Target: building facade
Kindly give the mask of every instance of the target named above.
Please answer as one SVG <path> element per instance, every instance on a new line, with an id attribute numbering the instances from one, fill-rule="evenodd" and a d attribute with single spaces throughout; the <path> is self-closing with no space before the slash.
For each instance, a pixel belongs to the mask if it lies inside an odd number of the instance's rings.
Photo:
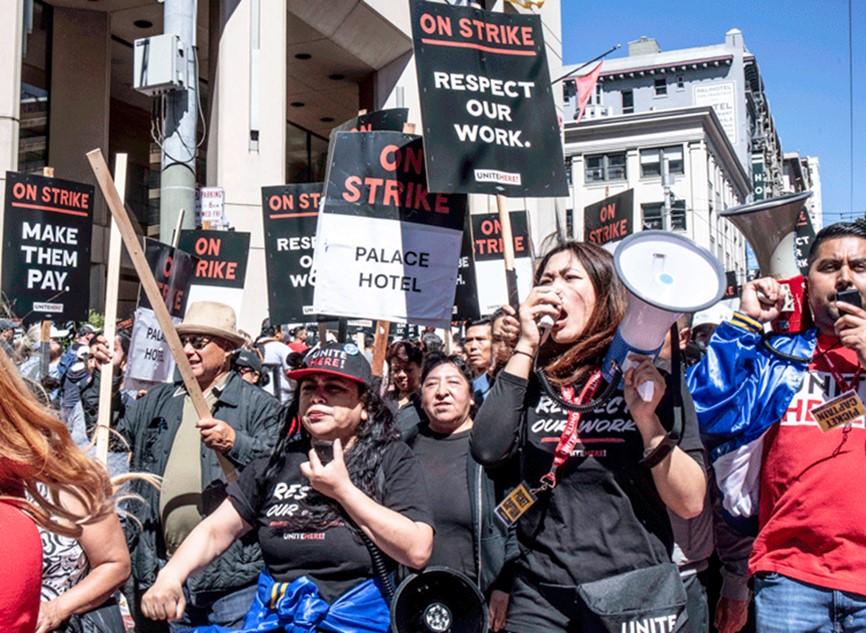
<path id="1" fill-rule="evenodd" d="M 323 181 L 330 129 L 366 110 L 408 106 L 410 122 L 422 123 L 412 49 L 409 4 L 406 0 L 197 0 L 195 12 L 194 61 L 199 90 L 195 172 L 197 185 L 224 188 L 226 219 L 235 230 L 251 233 L 251 251 L 239 325 L 254 333 L 268 312 L 261 205 L 261 186 Z M 117 152 L 129 154 L 128 203 L 140 234 L 159 237 L 161 144 L 165 136 L 167 99 L 143 95 L 132 88 L 134 41 L 163 33 L 166 3 L 155 0 L 24 0 L 0 4 L 0 139 L 0 197 L 5 189 L 5 171 L 39 172 L 46 165 L 54 168 L 56 177 L 95 184 L 84 153 L 99 147 L 111 166 Z M 92 250 L 91 305 L 100 311 L 104 302 L 109 215 L 98 192 Z M 550 67 L 561 67 L 560 1 L 547 0 L 541 10 Z M 533 235 L 544 236 L 557 226 L 554 203 L 512 200 L 509 206 L 531 210 Z M 138 282 L 127 261 L 122 275 L 120 315 L 132 312 L 138 292 Z M 489 10 L 524 13 L 529 10 L 500 0 L 486 0 Z M 473 196 L 472 210 L 487 212 L 491 204 L 487 196 Z M 193 228 L 192 210 L 188 208 L 184 228 Z"/>

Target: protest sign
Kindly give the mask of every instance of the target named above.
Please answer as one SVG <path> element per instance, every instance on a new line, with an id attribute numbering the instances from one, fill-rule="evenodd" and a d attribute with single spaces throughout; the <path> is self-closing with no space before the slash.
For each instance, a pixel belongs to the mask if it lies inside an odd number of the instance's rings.
<path id="1" fill-rule="evenodd" d="M 182 318 L 186 311 L 190 286 L 192 282 L 195 268 L 198 260 L 183 251 L 149 238 L 145 238 L 145 255 L 149 266 L 169 312 L 172 317 Z M 150 304 L 143 290 L 139 294 L 139 307 L 150 309 Z"/>
<path id="2" fill-rule="evenodd" d="M 429 2 L 412 2 L 412 28 L 427 157 L 429 191 L 501 194 L 506 196 L 550 197 L 568 195 L 560 132 L 552 94 L 540 16 L 496 13 Z"/>
<path id="3" fill-rule="evenodd" d="M 225 228 L 224 202 L 225 198 L 225 193 L 223 187 L 204 187 L 195 189 L 195 222 L 196 226 L 208 229 L 220 229 Z"/>
<path id="4" fill-rule="evenodd" d="M 27 323 L 43 320 L 86 320 L 89 306 L 91 247 L 94 187 L 86 184 L 39 176 L 7 172 L 5 207 L 2 291 L 15 313 Z"/>
<path id="5" fill-rule="evenodd" d="M 731 299 L 739 297 L 741 289 L 737 281 L 737 272 L 734 270 L 730 271 L 726 271 L 726 288 L 723 297 L 725 299 Z"/>
<path id="6" fill-rule="evenodd" d="M 189 303 L 205 300 L 221 302 L 231 306 L 238 316 L 242 307 L 243 291 L 249 253 L 250 234 L 231 231 L 182 231 L 178 248 L 198 258 L 188 300 Z"/>
<path id="7" fill-rule="evenodd" d="M 808 255 L 816 234 L 807 209 L 803 207 L 800 212 L 796 226 L 795 249 L 796 253 L 797 263 L 801 274 L 807 276 L 809 271 L 808 260 Z"/>
<path id="8" fill-rule="evenodd" d="M 495 310 L 508 302 L 508 292 L 505 269 L 503 264 L 504 256 L 503 251 L 502 230 L 498 214 L 473 214 L 471 218 L 472 228 L 472 238 L 479 309 L 482 315 L 492 314 Z M 527 296 L 532 287 L 532 278 L 533 274 L 526 211 L 510 211 L 509 216 L 512 227 L 512 242 L 514 247 L 518 294 L 521 300 Z"/>
<path id="9" fill-rule="evenodd" d="M 600 245 L 616 242 L 633 233 L 634 197 L 634 189 L 629 190 L 608 198 L 584 208 L 584 241 Z"/>
<path id="10" fill-rule="evenodd" d="M 319 218 L 314 267 L 316 271 L 314 313 L 408 322 L 445 327 L 450 323 L 462 231 L 467 204 L 466 196 L 429 193 L 426 186 L 423 143 L 420 137 L 394 132 L 351 133 L 337 132 L 323 210 Z"/>
<path id="11" fill-rule="evenodd" d="M 175 362 L 165 340 L 163 331 L 152 309 L 140 307 L 136 310 L 128 355 L 126 375 L 138 381 L 153 382 L 172 382 L 174 378 Z M 172 322 L 177 326 L 183 318 L 172 316 Z"/>
<path id="12" fill-rule="evenodd" d="M 323 183 L 309 183 L 262 188 L 262 198 L 264 237 L 269 304 L 269 316 L 271 323 L 290 323 L 307 321 L 313 312 L 313 291 L 315 284 L 315 272 L 312 267 L 320 199 L 322 195 Z"/>
<path id="13" fill-rule="evenodd" d="M 453 309 L 453 320 L 463 321 L 480 319 L 480 315 L 478 299 L 478 291 L 473 253 L 472 235 L 471 226 L 468 221 L 468 217 L 463 233 Z"/>

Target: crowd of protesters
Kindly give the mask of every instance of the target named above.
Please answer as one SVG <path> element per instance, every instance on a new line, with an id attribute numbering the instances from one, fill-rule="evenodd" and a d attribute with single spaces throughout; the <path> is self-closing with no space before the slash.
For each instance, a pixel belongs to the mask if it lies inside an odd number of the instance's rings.
<path id="1" fill-rule="evenodd" d="M 0 630 L 7 631 L 213 631 L 387 631 L 393 583 L 426 566 L 447 566 L 476 585 L 483 596 L 490 630 L 535 633 L 585 631 L 856 631 L 866 629 L 866 499 L 859 482 L 866 439 L 863 415 L 822 432 L 810 411 L 820 404 L 856 407 L 866 355 L 866 310 L 836 298 L 846 288 L 866 294 L 866 229 L 844 222 L 821 230 L 809 255 L 808 306 L 815 326 L 795 335 L 775 338 L 769 350 L 763 326 L 779 316 L 785 294 L 777 281 L 765 277 L 745 284 L 738 311 L 683 315 L 656 359 L 643 358 L 623 376 L 623 390 L 610 391 L 598 370 L 629 302 L 608 252 L 589 244 L 563 243 L 542 258 L 525 302 L 440 334 L 429 329 L 416 338 L 391 341 L 384 350 L 384 368 L 371 367 L 373 337 L 317 340 L 318 331 L 265 321 L 256 339 L 238 330 L 233 308 L 210 300 L 193 303 L 176 331 L 211 414 L 201 418 L 182 382 L 143 386 L 126 376 L 132 323 L 123 322 L 110 343 L 90 324 L 51 330 L 46 342 L 11 319 L 0 319 L 0 512 L 8 541 L 1 550 L 17 571 L 0 582 Z M 99 406 L 101 365 L 113 367 L 108 474 L 91 459 Z M 637 392 L 645 382 L 655 386 L 649 399 Z M 546 314 L 554 320 L 549 330 L 537 325 Z"/>

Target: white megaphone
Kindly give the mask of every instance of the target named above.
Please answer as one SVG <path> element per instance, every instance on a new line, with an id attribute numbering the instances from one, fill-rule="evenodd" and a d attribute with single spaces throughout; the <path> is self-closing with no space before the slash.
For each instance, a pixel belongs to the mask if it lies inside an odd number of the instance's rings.
<path id="1" fill-rule="evenodd" d="M 649 230 L 633 234 L 622 240 L 614 255 L 616 273 L 629 292 L 628 307 L 605 357 L 602 369 L 605 380 L 612 380 L 614 361 L 624 372 L 637 364 L 629 358 L 634 354 L 655 357 L 662 347 L 666 334 L 676 320 L 685 312 L 695 312 L 712 306 L 722 298 L 726 285 L 725 273 L 720 263 L 711 253 L 684 236 L 666 231 Z M 653 384 L 648 382 L 638 387 L 638 392 L 644 401 L 652 400 Z"/>

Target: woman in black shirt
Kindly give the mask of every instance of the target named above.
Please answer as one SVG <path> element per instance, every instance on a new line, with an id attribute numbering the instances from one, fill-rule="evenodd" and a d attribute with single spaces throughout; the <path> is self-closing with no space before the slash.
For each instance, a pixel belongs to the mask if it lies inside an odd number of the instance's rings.
<path id="1" fill-rule="evenodd" d="M 290 372 L 289 377 L 298 381 L 298 396 L 288 410 L 282 434 L 272 456 L 252 462 L 228 490 L 229 498 L 190 534 L 159 575 L 156 583 L 143 599 L 142 610 L 151 619 L 174 620 L 182 614 L 185 605 L 181 587 L 186 578 L 212 560 L 249 530 L 256 529 L 267 568 L 260 579 L 257 597 L 249 616 L 283 626 L 295 622 L 337 630 L 331 620 L 353 623 L 360 631 L 388 631 L 388 609 L 373 578 L 370 552 L 357 533 L 359 529 L 387 558 L 412 568 L 423 568 L 431 554 L 433 532 L 426 502 L 426 488 L 410 450 L 399 439 L 389 410 L 371 387 L 371 368 L 355 345 L 332 344 L 308 353 L 303 368 Z M 299 437 L 290 432 L 296 416 L 304 427 Z M 330 442 L 331 451 L 325 451 L 320 444 Z"/>
<path id="2" fill-rule="evenodd" d="M 471 434 L 471 454 L 485 466 L 497 466 L 519 452 L 520 476 L 537 499 L 533 504 L 526 496 L 506 502 L 505 508 L 514 518 L 518 509 L 525 511 L 516 523 L 521 547 L 506 628 L 513 633 L 592 630 L 577 588 L 583 584 L 670 561 L 672 534 L 665 506 L 687 519 L 698 514 L 703 504 L 705 481 L 700 461 L 700 442 L 694 416 L 687 416 L 678 446 L 671 448 L 672 409 L 669 384 L 647 357 L 625 374 L 625 387 L 608 402 L 580 415 L 566 411 L 542 390 L 532 371 L 535 356 L 553 388 L 572 404 L 586 388 L 585 400 L 591 400 L 589 383 L 597 383 L 599 395 L 606 388 L 598 373 L 625 310 L 627 293 L 615 274 L 612 257 L 600 247 L 584 243 L 565 243 L 544 257 L 536 273 L 535 286 L 519 309 L 521 332 L 514 354 L 502 371 L 477 416 Z M 655 386 L 649 401 L 642 400 L 635 387 L 649 381 Z M 554 322 L 543 341 L 537 322 L 547 314 Z M 559 467 L 550 475 L 556 454 Z"/>

